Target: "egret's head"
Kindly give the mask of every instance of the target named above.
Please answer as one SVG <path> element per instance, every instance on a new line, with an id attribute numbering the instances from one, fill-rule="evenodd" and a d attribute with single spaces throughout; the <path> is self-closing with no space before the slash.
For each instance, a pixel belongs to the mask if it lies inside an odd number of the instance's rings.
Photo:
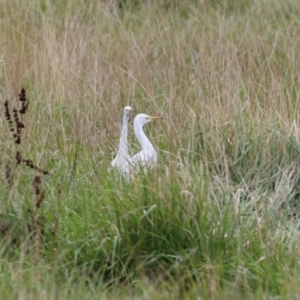
<path id="1" fill-rule="evenodd" d="M 129 106 L 126 106 L 124 109 L 124 114 L 125 114 L 129 115 L 133 110 L 133 108 Z"/>
<path id="2" fill-rule="evenodd" d="M 152 121 L 161 119 L 163 117 L 161 116 L 151 116 L 144 114 L 139 114 L 135 117 L 134 122 L 137 126 L 138 125 L 142 126 Z"/>

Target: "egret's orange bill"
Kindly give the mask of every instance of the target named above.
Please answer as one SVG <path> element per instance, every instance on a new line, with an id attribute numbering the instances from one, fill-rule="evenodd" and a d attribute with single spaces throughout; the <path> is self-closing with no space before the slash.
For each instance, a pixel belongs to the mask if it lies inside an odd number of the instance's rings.
<path id="1" fill-rule="evenodd" d="M 161 116 L 151 116 L 149 117 L 148 118 L 148 119 L 153 120 L 158 120 L 164 118 Z"/>

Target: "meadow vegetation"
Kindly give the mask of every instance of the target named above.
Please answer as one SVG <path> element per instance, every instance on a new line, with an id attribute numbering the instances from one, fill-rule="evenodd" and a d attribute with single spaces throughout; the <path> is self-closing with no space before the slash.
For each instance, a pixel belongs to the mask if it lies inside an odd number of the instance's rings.
<path id="1" fill-rule="evenodd" d="M 0 99 L 2 107 L 1 121 L 0 236 L 0 294 L 2 299 L 297 299 L 300 293 L 300 205 L 300 120 L 299 116 L 300 56 L 300 2 L 295 0 L 225 0 L 140 1 L 128 0 L 103 1 L 81 0 L 13 0 L 0 2 Z M 127 105 L 133 106 L 135 112 L 163 116 L 163 120 L 146 126 L 146 133 L 159 151 L 159 166 L 147 174 L 137 174 L 129 184 L 116 173 L 106 171 L 117 150 L 123 109 Z M 134 136 L 131 119 L 129 130 L 130 154 L 135 154 L 140 149 Z"/>

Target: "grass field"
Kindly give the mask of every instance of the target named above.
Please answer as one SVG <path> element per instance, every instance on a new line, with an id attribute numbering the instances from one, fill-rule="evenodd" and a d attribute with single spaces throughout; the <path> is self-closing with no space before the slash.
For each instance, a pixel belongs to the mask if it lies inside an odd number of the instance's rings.
<path id="1" fill-rule="evenodd" d="M 0 233 L 0 295 L 2 299 L 300 299 L 300 205 L 300 117 L 300 75 L 300 2 L 295 0 L 211 0 L 154 1 L 13 0 L 0 2 L 0 96 L 2 108 L 1 122 Z M 159 153 L 159 165 L 146 175 L 138 174 L 129 184 L 116 173 L 106 171 L 117 150 L 124 105 L 131 105 L 135 110 L 130 122 L 129 133 L 130 154 L 135 154 L 140 148 L 131 128 L 134 115 L 141 112 L 151 115 L 162 115 L 164 120 L 144 126 L 147 134 Z M 19 119 L 26 127 L 16 126 L 13 108 L 22 109 L 22 101 L 18 101 L 21 88 L 25 88 L 28 107 Z M 19 135 L 22 143 L 15 143 Z"/>

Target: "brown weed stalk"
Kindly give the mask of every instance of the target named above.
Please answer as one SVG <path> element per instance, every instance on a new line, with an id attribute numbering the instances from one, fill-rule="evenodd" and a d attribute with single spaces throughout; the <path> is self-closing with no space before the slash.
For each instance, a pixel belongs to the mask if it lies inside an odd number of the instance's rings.
<path id="1" fill-rule="evenodd" d="M 50 173 L 34 164 L 32 160 L 23 157 L 20 148 L 22 141 L 22 134 L 25 127 L 23 119 L 29 107 L 29 101 L 26 96 L 26 92 L 24 88 L 22 88 L 18 96 L 19 103 L 21 103 L 20 108 L 14 107 L 10 108 L 9 102 L 7 99 L 4 103 L 4 114 L 9 126 L 9 130 L 11 133 L 15 143 L 18 147 L 16 148 L 14 158 L 16 162 L 16 166 L 23 164 L 28 167 L 39 172 L 43 175 L 49 175 Z M 28 209 L 30 219 L 26 222 L 29 233 L 32 233 L 34 238 L 34 246 L 36 257 L 39 257 L 41 245 L 40 244 L 43 233 L 41 218 L 39 212 L 45 197 L 45 191 L 41 189 L 42 179 L 41 175 L 35 175 L 35 176 L 32 182 L 33 194 L 35 201 L 35 209 Z M 4 177 L 9 187 L 12 186 L 14 169 L 11 168 L 11 164 L 7 163 L 5 166 Z M 14 224 L 0 220 L 0 233 L 7 236 Z M 14 243 L 15 238 L 12 242 Z"/>
<path id="2" fill-rule="evenodd" d="M 29 225 L 29 227 L 34 234 L 34 246 L 36 257 L 37 258 L 39 257 L 40 251 L 40 247 L 41 239 L 43 232 L 40 219 L 39 211 L 43 202 L 45 198 L 45 191 L 41 189 L 42 179 L 40 175 L 36 175 L 33 180 L 33 192 L 35 199 L 35 211 L 32 215 L 32 224 Z"/>
<path id="3" fill-rule="evenodd" d="M 10 130 L 12 133 L 16 144 L 21 144 L 21 135 L 22 131 L 25 127 L 25 126 L 22 121 L 22 115 L 24 115 L 28 109 L 29 105 L 30 102 L 27 100 L 26 96 L 26 92 L 24 88 L 22 88 L 19 94 L 19 100 L 21 103 L 21 108 L 18 112 L 17 108 L 13 107 L 12 112 L 13 110 L 13 121 L 12 119 L 9 107 L 9 103 L 7 99 L 4 103 L 5 111 L 5 117 L 9 124 Z M 14 121 L 15 123 L 15 128 L 13 125 Z"/>
<path id="4" fill-rule="evenodd" d="M 18 98 L 21 104 L 20 110 L 15 107 L 12 108 L 12 114 L 9 107 L 9 102 L 7 99 L 4 103 L 4 108 L 5 118 L 8 123 L 10 131 L 13 136 L 15 144 L 20 145 L 22 140 L 22 131 L 25 127 L 24 122 L 23 124 L 22 116 L 25 115 L 28 109 L 30 102 L 27 98 L 25 89 L 22 88 L 18 96 Z M 45 175 L 49 175 L 50 173 L 34 164 L 32 160 L 24 158 L 20 150 L 17 150 L 15 157 L 17 166 L 18 165 L 24 164 L 28 167 L 37 171 Z M 9 165 L 6 165 L 5 178 L 9 186 L 11 186 L 12 178 L 11 169 Z"/>

